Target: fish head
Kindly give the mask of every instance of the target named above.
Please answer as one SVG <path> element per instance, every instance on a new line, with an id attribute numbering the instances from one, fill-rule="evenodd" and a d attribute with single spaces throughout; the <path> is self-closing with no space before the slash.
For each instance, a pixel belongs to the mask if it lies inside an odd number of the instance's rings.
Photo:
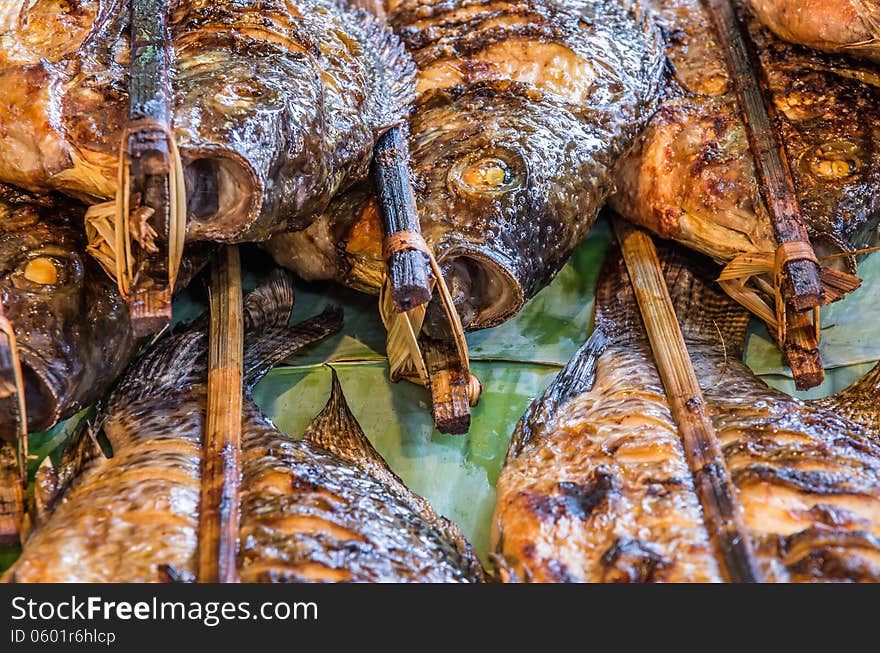
<path id="1" fill-rule="evenodd" d="M 5 188 L 0 188 L 0 292 L 6 317 L 14 328 L 24 384 L 29 431 L 42 430 L 69 416 L 98 397 L 125 362 L 124 348 L 131 352 L 133 345 L 126 306 L 113 283 L 87 254 L 81 225 L 83 209 L 68 200 L 55 197 L 36 198 Z M 15 430 L 16 412 L 11 397 L 3 400 L 0 406 L 0 436 L 11 437 Z"/>
<path id="2" fill-rule="evenodd" d="M 419 100 L 411 124 L 411 156 L 423 234 L 432 246 L 465 328 L 472 330 L 493 326 L 511 317 L 530 298 L 554 277 L 591 225 L 607 191 L 607 175 L 600 170 L 607 148 L 599 129 L 601 115 L 594 120 L 581 109 L 528 86 L 514 82 L 490 82 L 429 92 Z M 445 317 L 436 298 L 427 311 L 426 330 L 436 337 L 441 336 Z"/>

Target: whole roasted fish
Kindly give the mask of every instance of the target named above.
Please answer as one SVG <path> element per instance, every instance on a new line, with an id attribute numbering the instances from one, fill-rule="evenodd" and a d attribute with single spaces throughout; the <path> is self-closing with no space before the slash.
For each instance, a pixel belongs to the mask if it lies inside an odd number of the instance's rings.
<path id="1" fill-rule="evenodd" d="M 553 278 L 590 227 L 611 189 L 611 171 L 654 109 L 664 59 L 658 33 L 630 0 L 538 0 L 488 2 L 408 0 L 389 3 L 389 20 L 415 60 L 419 71 L 416 101 L 409 126 L 412 165 L 422 231 L 438 260 L 466 329 L 489 327 L 506 320 Z M 309 229 L 275 237 L 268 246 L 277 261 L 312 279 L 333 279 L 361 290 L 377 293 L 383 281 L 382 236 L 378 211 L 367 183 L 335 201 Z M 436 298 L 429 310 L 426 329 L 441 328 L 445 321 Z"/>
<path id="2" fill-rule="evenodd" d="M 82 224 L 85 207 L 59 195 L 39 197 L 0 184 L 0 292 L 6 316 L 13 325 L 24 378 L 29 432 L 45 429 L 91 403 L 102 395 L 134 354 L 137 343 L 133 337 L 127 308 L 115 285 L 87 253 Z M 0 435 L 8 438 L 14 434 L 16 414 L 13 397 L 0 400 Z"/>
<path id="3" fill-rule="evenodd" d="M 661 383 L 619 250 L 611 254 L 597 286 L 595 332 L 541 398 L 535 401 L 517 426 L 498 485 L 498 499 L 493 526 L 499 565 L 505 578 L 512 581 L 584 581 L 703 582 L 723 579 L 677 428 Z M 763 581 L 880 580 L 880 365 L 851 388 L 827 400 L 804 402 L 767 387 L 740 360 L 749 315 L 711 283 L 718 268 L 679 250 L 661 253 L 666 280 L 735 491 L 734 496 Z"/>
<path id="4" fill-rule="evenodd" d="M 160 341 L 128 370 L 100 415 L 94 431 L 106 435 L 114 455 L 106 459 L 87 434 L 68 453 L 57 471 L 45 466 L 37 478 L 37 500 L 43 519 L 5 579 L 17 581 L 157 581 L 167 578 L 188 579 L 195 574 L 197 558 L 196 535 L 199 509 L 201 442 L 205 419 L 207 364 L 207 333 L 203 322 Z M 299 441 L 280 432 L 249 399 L 245 399 L 243 415 L 241 509 L 239 572 L 242 581 L 475 581 L 483 578 L 480 563 L 457 529 L 409 491 L 370 445 L 348 408 L 334 374 L 332 397 Z M 245 303 L 245 386 L 248 392 L 273 365 L 306 346 L 338 331 L 342 313 L 333 309 L 293 327 L 287 327 L 294 295 L 289 277 L 276 273 L 268 283 L 249 295 Z"/>
<path id="5" fill-rule="evenodd" d="M 754 162 L 719 42 L 700 0 L 651 0 L 651 7 L 667 36 L 667 53 L 675 72 L 665 101 L 617 172 L 617 191 L 610 203 L 618 213 L 666 238 L 672 238 L 723 263 L 742 253 L 775 252 L 777 245 L 768 212 L 760 197 Z M 775 104 L 778 133 L 788 159 L 809 235 L 819 256 L 853 250 L 875 241 L 880 212 L 880 91 L 872 85 L 864 84 L 844 59 L 821 55 L 781 42 L 751 20 L 750 27 L 768 83 L 769 99 Z"/>
<path id="6" fill-rule="evenodd" d="M 413 67 L 394 35 L 366 12 L 334 0 L 174 0 L 169 21 L 174 54 L 173 79 L 174 132 L 184 163 L 189 218 L 186 237 L 197 240 L 236 241 L 265 239 L 283 221 L 294 227 L 306 226 L 312 213 L 323 208 L 335 192 L 366 175 L 376 137 L 399 120 L 412 91 Z M 89 201 L 112 197 L 116 190 L 119 147 L 128 107 L 127 76 L 129 0 L 11 0 L 0 6 L 0 179 L 34 190 L 58 189 Z"/>
<path id="7" fill-rule="evenodd" d="M 749 0 L 761 21 L 782 39 L 825 51 L 845 53 L 880 61 L 880 4 L 875 0 Z"/>

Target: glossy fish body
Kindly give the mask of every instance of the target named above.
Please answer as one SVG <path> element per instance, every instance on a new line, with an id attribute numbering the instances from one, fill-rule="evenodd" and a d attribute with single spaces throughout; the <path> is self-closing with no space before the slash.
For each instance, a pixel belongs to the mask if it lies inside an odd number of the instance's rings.
<path id="1" fill-rule="evenodd" d="M 6 316 L 13 325 L 24 376 L 29 430 L 36 431 L 47 428 L 93 402 L 103 394 L 134 353 L 137 344 L 132 335 L 127 308 L 116 287 L 87 252 L 81 224 L 86 207 L 59 195 L 39 197 L 0 184 L 0 291 Z M 14 433 L 16 412 L 11 398 L 0 401 L 0 434 L 8 438 Z"/>
<path id="2" fill-rule="evenodd" d="M 38 502 L 45 507 L 44 517 L 5 579 L 19 581 L 122 581 L 153 582 L 169 578 L 191 580 L 196 572 L 201 450 L 206 405 L 207 337 L 204 321 L 162 340 L 130 368 L 110 398 L 97 424 L 113 448 L 113 458 L 105 458 L 85 435 L 67 454 L 59 468 L 38 477 Z M 286 436 L 246 397 L 243 413 L 241 508 L 239 575 L 243 581 L 465 581 L 482 579 L 481 565 L 454 525 L 435 514 L 424 500 L 412 494 L 372 448 L 349 411 L 335 378 L 331 399 L 300 441 Z M 334 309 L 293 327 L 287 327 L 293 297 L 290 279 L 278 274 L 246 300 L 245 388 L 248 393 L 262 375 L 287 356 L 339 330 L 342 315 Z"/>
<path id="3" fill-rule="evenodd" d="M 496 325 L 516 313 L 523 304 L 552 279 L 590 227 L 611 189 L 611 170 L 653 110 L 662 70 L 662 50 L 658 34 L 631 3 L 624 0 L 577 1 L 531 0 L 523 2 L 437 2 L 411 0 L 389 4 L 389 19 L 419 68 L 417 96 L 409 126 L 412 164 L 422 232 L 437 256 L 465 326 L 471 330 Z M 277 261 L 311 278 L 330 278 L 363 290 L 377 292 L 382 282 L 381 227 L 367 184 L 334 202 L 308 230 L 275 238 L 269 246 Z M 437 315 L 431 306 L 427 317 L 429 331 Z"/>
<path id="4" fill-rule="evenodd" d="M 828 52 L 839 52 L 880 62 L 880 3 L 876 0 L 749 0 L 760 20 L 782 39 Z"/>
<path id="5" fill-rule="evenodd" d="M 623 216 L 666 238 L 672 238 L 723 263 L 744 252 L 774 252 L 777 244 L 769 216 L 759 194 L 754 163 L 740 115 L 734 89 L 710 18 L 698 0 L 653 0 L 650 4 L 667 37 L 667 52 L 674 71 L 665 101 L 620 167 L 616 178 L 618 190 L 610 204 Z M 875 85 L 862 82 L 873 77 L 842 58 L 826 56 L 784 43 L 750 20 L 750 31 L 767 77 L 769 98 L 774 105 L 779 138 L 783 144 L 811 239 L 819 256 L 863 247 L 875 241 L 880 210 L 880 93 Z"/>
<path id="6" fill-rule="evenodd" d="M 595 333 L 541 398 L 535 401 L 517 427 L 498 484 L 498 499 L 493 526 L 499 565 L 506 580 L 546 582 L 716 582 L 724 579 L 676 426 L 658 374 L 619 252 L 613 252 L 599 281 Z M 880 581 L 880 493 L 879 366 L 850 389 L 825 401 L 803 402 L 768 387 L 740 361 L 748 315 L 711 283 L 718 269 L 679 250 L 661 253 L 666 280 L 735 491 L 735 501 L 753 548 L 762 581 Z"/>
<path id="7" fill-rule="evenodd" d="M 335 192 L 366 175 L 375 138 L 400 119 L 412 89 L 412 66 L 394 36 L 366 12 L 334 0 L 181 0 L 172 2 L 169 24 L 173 52 L 172 83 L 174 131 L 184 161 L 189 213 L 187 235 L 190 240 L 244 241 L 264 239 L 284 221 L 300 228 L 308 224 L 310 214 L 323 208 Z M 0 179 L 34 190 L 58 189 L 90 201 L 111 197 L 115 192 L 119 146 L 128 108 L 127 77 L 129 0 L 75 0 L 71 2 L 14 0 L 0 8 L 0 41 L 8 47 L 0 57 L 0 152 Z"/>

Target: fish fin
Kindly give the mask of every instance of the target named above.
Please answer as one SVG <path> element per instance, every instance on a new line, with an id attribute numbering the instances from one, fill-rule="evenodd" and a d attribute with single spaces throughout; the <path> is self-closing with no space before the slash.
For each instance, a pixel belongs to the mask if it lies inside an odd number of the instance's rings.
<path id="1" fill-rule="evenodd" d="M 710 259 L 668 241 L 655 240 L 658 256 L 676 315 L 686 342 L 709 344 L 733 358 L 742 358 L 749 318 L 749 313 L 725 293 L 716 282 L 720 268 Z M 608 254 L 596 288 L 596 325 L 617 343 L 635 338 L 646 339 L 646 335 L 635 296 L 619 246 L 614 244 Z"/>
<path id="2" fill-rule="evenodd" d="M 101 465 L 108 459 L 98 442 L 95 434 L 99 424 L 90 424 L 84 419 L 77 427 L 65 446 L 58 464 L 54 466 L 48 456 L 40 465 L 35 475 L 34 484 L 34 505 L 33 515 L 35 529 L 45 522 L 73 485 L 87 469 Z"/>
<path id="3" fill-rule="evenodd" d="M 244 299 L 243 316 L 245 333 L 264 329 L 285 327 L 288 323 L 292 314 L 294 302 L 294 288 L 292 274 L 279 268 L 275 268 L 271 273 L 267 281 L 248 294 Z"/>
<path id="4" fill-rule="evenodd" d="M 880 361 L 868 373 L 848 387 L 834 395 L 824 398 L 809 401 L 808 403 L 827 409 L 850 420 L 866 428 L 871 436 L 876 439 L 880 439 Z"/>
<path id="5" fill-rule="evenodd" d="M 444 539 L 456 547 L 468 572 L 468 576 L 474 580 L 485 580 L 485 572 L 478 557 L 455 523 L 438 514 L 426 500 L 412 492 L 375 449 L 369 441 L 347 403 L 336 371 L 331 366 L 332 382 L 331 395 L 323 410 L 309 424 L 303 437 L 313 444 L 357 465 L 397 494 L 413 511 L 443 535 Z"/>
<path id="6" fill-rule="evenodd" d="M 326 309 L 320 314 L 290 327 L 286 326 L 286 319 L 282 325 L 255 331 L 246 335 L 244 350 L 243 387 L 248 396 L 258 382 L 275 366 L 306 347 L 317 343 L 336 333 L 342 328 L 343 312 L 341 308 L 334 306 Z"/>
<path id="7" fill-rule="evenodd" d="M 532 402 L 516 426 L 510 442 L 507 454 L 508 461 L 520 455 L 524 447 L 551 424 L 560 407 L 571 399 L 593 388 L 598 361 L 610 341 L 603 331 L 597 328 L 581 348 L 540 397 Z"/>
<path id="8" fill-rule="evenodd" d="M 407 108 L 415 97 L 416 77 L 416 68 L 415 63 L 399 38 L 387 24 L 366 10 L 358 10 L 353 12 L 357 24 L 352 33 L 359 34 L 361 43 L 373 53 L 374 77 L 371 94 L 365 106 L 372 125 L 377 134 L 405 121 Z"/>
<path id="9" fill-rule="evenodd" d="M 345 459 L 362 466 L 378 478 L 393 486 L 403 486 L 403 482 L 391 469 L 369 441 L 351 410 L 344 395 L 336 370 L 331 367 L 331 394 L 324 408 L 311 422 L 303 435 L 304 439 Z"/>

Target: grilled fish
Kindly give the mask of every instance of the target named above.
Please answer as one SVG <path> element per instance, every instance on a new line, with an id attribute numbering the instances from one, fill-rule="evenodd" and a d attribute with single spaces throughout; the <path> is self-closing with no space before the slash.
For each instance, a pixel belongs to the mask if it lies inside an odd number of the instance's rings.
<path id="1" fill-rule="evenodd" d="M 400 119 L 413 87 L 413 65 L 392 33 L 366 12 L 334 0 L 176 0 L 169 21 L 174 53 L 173 80 L 174 130 L 183 159 L 188 203 L 187 237 L 191 240 L 239 241 L 264 239 L 283 222 L 292 228 L 307 226 L 311 213 L 322 210 L 335 192 L 366 175 L 376 137 Z M 0 5 L 0 122 L 0 179 L 36 191 L 58 189 L 91 202 L 115 195 L 119 146 L 128 105 L 127 81 L 129 0 L 13 0 Z"/>
<path id="2" fill-rule="evenodd" d="M 774 252 L 777 244 L 768 212 L 760 198 L 754 163 L 740 115 L 736 97 L 711 20 L 699 0 L 650 0 L 654 11 L 667 36 L 667 53 L 675 71 L 665 101 L 618 170 L 616 178 L 618 190 L 609 203 L 618 213 L 666 238 L 672 238 L 723 263 L 741 253 Z M 751 21 L 751 32 L 769 83 L 769 98 L 776 105 L 777 124 L 814 248 L 819 256 L 856 249 L 874 242 L 880 217 L 880 93 L 874 86 L 862 83 L 845 60 L 814 53 L 778 40 Z"/>
<path id="3" fill-rule="evenodd" d="M 132 335 L 127 308 L 115 285 L 87 253 L 82 224 L 85 207 L 59 195 L 38 197 L 0 184 L 0 291 L 6 316 L 13 325 L 24 378 L 29 431 L 42 430 L 71 415 L 102 395 L 134 354 L 137 343 Z M 14 434 L 16 414 L 13 396 L 0 401 L 0 435 L 8 438 Z"/>
<path id="4" fill-rule="evenodd" d="M 880 3 L 874 0 L 749 0 L 761 21 L 782 39 L 829 52 L 838 52 L 880 61 Z"/>
<path id="5" fill-rule="evenodd" d="M 596 291 L 596 331 L 540 399 L 533 403 L 515 430 L 499 482 L 493 534 L 502 574 L 507 580 L 536 581 L 706 582 L 723 580 L 680 440 L 652 355 L 619 250 L 610 254 Z M 680 250 L 662 252 L 664 272 L 693 364 L 735 488 L 735 498 L 764 581 L 880 580 L 880 365 L 849 389 L 828 400 L 804 402 L 767 387 L 740 360 L 749 315 L 712 283 L 718 268 Z"/>
<path id="6" fill-rule="evenodd" d="M 409 125 L 412 165 L 422 231 L 440 263 L 466 329 L 494 326 L 511 316 L 554 277 L 591 225 L 611 189 L 611 170 L 653 111 L 664 59 L 659 34 L 629 0 L 539 0 L 486 2 L 406 0 L 389 3 L 389 20 L 413 56 L 419 70 L 416 100 Z M 307 230 L 275 237 L 268 245 L 276 261 L 311 279 L 330 279 L 376 294 L 384 280 L 379 214 L 368 183 L 335 201 Z M 430 332 L 446 323 L 436 298 L 428 311 L 426 329 Z"/>
<path id="7" fill-rule="evenodd" d="M 86 433 L 57 470 L 37 476 L 37 504 L 44 506 L 45 519 L 25 545 L 20 559 L 6 574 L 7 581 L 121 581 L 138 582 L 192 578 L 196 567 L 201 444 L 205 413 L 207 369 L 207 332 L 204 321 L 160 341 L 129 369 L 103 409 L 94 428 L 106 436 L 114 455 L 106 459 Z M 243 410 L 241 513 L 239 572 L 242 581 L 467 581 L 482 579 L 482 566 L 455 526 L 436 514 L 424 500 L 412 494 L 373 449 L 350 412 L 334 374 L 332 397 L 299 441 L 285 435 L 247 398 Z M 245 303 L 245 387 L 248 392 L 271 367 L 291 354 L 339 330 L 342 316 L 335 308 L 293 327 L 287 327 L 294 294 L 289 277 L 275 272 L 268 283 L 250 294 Z M 53 496 L 55 486 L 67 488 Z"/>

